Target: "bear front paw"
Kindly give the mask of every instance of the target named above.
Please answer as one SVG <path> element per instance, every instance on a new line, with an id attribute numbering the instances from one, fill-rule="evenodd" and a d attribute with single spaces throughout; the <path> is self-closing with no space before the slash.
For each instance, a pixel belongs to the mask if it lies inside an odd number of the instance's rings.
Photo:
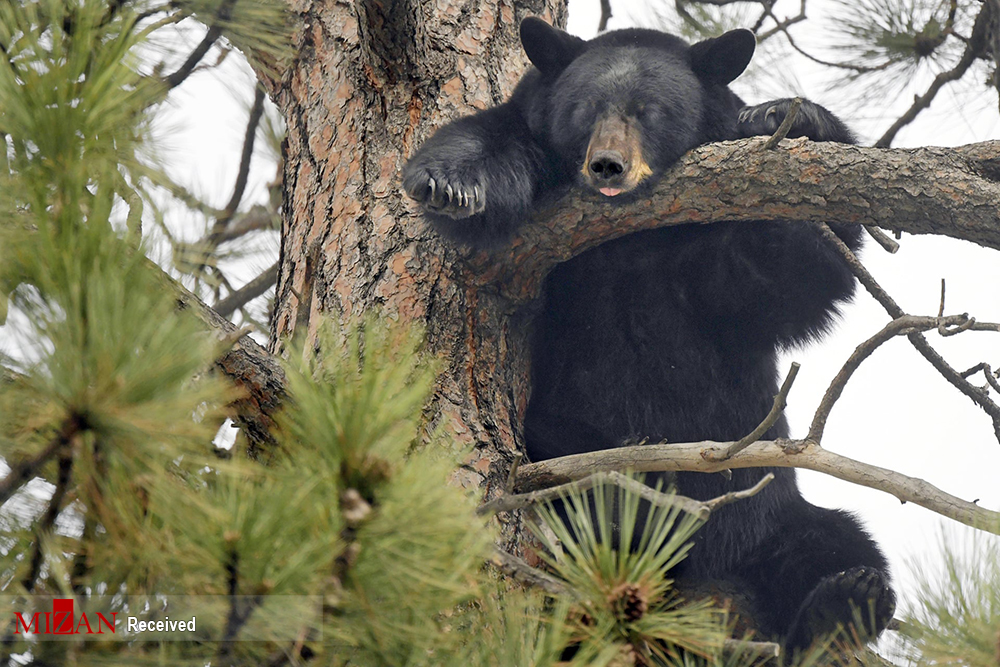
<path id="1" fill-rule="evenodd" d="M 740 110 L 737 121 L 745 135 L 750 136 L 773 134 L 785 119 L 792 104 L 792 99 L 784 99 L 751 106 L 745 106 Z M 807 122 L 804 116 L 806 112 L 805 106 L 807 102 L 803 101 L 793 120 L 793 130 L 804 127 Z M 790 130 L 789 135 L 793 134 Z"/>
<path id="2" fill-rule="evenodd" d="M 863 641 L 876 638 L 888 624 L 895 610 L 895 594 L 889 586 L 887 578 L 881 571 L 872 567 L 860 566 L 826 577 L 812 590 L 800 608 L 785 643 L 790 652 L 807 648 L 817 640 L 824 640 L 832 634 L 850 627 L 854 630 L 848 636 L 856 635 Z"/>
<path id="3" fill-rule="evenodd" d="M 404 188 L 408 195 L 424 207 L 427 211 L 457 219 L 468 218 L 483 211 L 486 204 L 486 195 L 485 186 L 476 179 L 464 179 L 435 170 L 420 168 L 410 171 L 404 178 Z"/>
<path id="4" fill-rule="evenodd" d="M 791 127 L 787 135 L 788 138 L 807 137 L 815 141 L 834 141 L 851 143 L 854 137 L 847 128 L 826 109 L 808 100 L 803 100 L 793 119 Z M 790 99 L 782 99 L 752 106 L 745 106 L 738 112 L 737 123 L 740 135 L 744 137 L 768 135 L 773 135 L 787 116 L 794 100 Z"/>

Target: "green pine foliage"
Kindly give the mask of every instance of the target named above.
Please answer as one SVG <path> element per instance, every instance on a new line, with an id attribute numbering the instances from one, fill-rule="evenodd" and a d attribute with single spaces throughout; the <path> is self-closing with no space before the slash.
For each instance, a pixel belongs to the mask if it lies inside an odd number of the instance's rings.
<path id="1" fill-rule="evenodd" d="M 944 556 L 943 572 L 921 571 L 916 606 L 902 626 L 901 634 L 907 642 L 909 660 L 916 666 L 951 665 L 958 667 L 996 667 L 1000 662 L 1000 541 L 991 535 L 975 534 L 971 540 L 955 541 L 942 536 L 940 540 L 941 551 Z"/>
<path id="2" fill-rule="evenodd" d="M 637 496 L 614 487 L 598 486 L 593 493 L 594 512 L 587 508 L 591 501 L 585 493 L 572 494 L 565 500 L 571 509 L 569 526 L 562 522 L 552 505 L 541 507 L 538 512 L 559 542 L 553 541 L 548 532 L 536 527 L 536 532 L 546 547 L 547 553 L 543 557 L 580 598 L 579 614 L 573 626 L 580 644 L 579 664 L 605 664 L 616 657 L 617 652 L 607 650 L 610 645 L 647 653 L 666 664 L 675 664 L 685 649 L 706 658 L 719 650 L 725 637 L 724 616 L 708 602 L 685 604 L 673 593 L 669 571 L 683 559 L 690 547 L 690 540 L 701 523 L 689 515 L 681 515 L 677 509 L 654 506 L 644 514 Z M 627 547 L 639 534 L 639 549 L 633 553 Z M 626 546 L 625 550 L 616 548 L 616 542 Z"/>

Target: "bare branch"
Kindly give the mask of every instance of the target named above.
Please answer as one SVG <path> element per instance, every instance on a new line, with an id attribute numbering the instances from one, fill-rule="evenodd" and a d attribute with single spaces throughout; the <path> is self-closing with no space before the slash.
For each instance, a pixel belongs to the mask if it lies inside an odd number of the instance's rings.
<path id="1" fill-rule="evenodd" d="M 897 335 L 937 328 L 945 322 L 956 323 L 970 320 L 967 316 L 952 316 L 948 318 L 936 317 L 923 317 L 904 315 L 893 320 L 877 333 L 857 347 L 831 383 L 814 415 L 807 438 L 817 443 L 821 441 L 826 422 L 834 405 L 841 395 L 847 383 L 860 365 L 866 359 L 881 345 Z"/>
<path id="2" fill-rule="evenodd" d="M 600 8 L 601 12 L 599 22 L 598 33 L 604 32 L 607 28 L 608 22 L 612 15 L 612 11 L 610 3 L 610 0 L 600 0 Z"/>
<path id="3" fill-rule="evenodd" d="M 235 213 L 243 197 L 248 180 L 251 160 L 258 126 L 263 115 L 265 96 L 264 89 L 258 85 L 255 89 L 254 99 L 247 122 L 238 173 L 231 197 L 225 208 L 222 216 L 216 220 L 211 237 L 222 232 Z"/>
<path id="4" fill-rule="evenodd" d="M 60 475 L 62 471 L 62 454 L 76 435 L 84 426 L 77 417 L 71 417 L 64 421 L 59 431 L 44 449 L 33 457 L 24 460 L 8 459 L 9 471 L 0 483 L 0 505 L 7 501 L 21 486 L 40 474 L 41 468 L 56 456 L 60 454 Z"/>
<path id="5" fill-rule="evenodd" d="M 868 73 L 882 70 L 887 67 L 888 63 L 875 67 L 847 64 L 823 60 L 800 48 L 786 28 L 790 25 L 805 19 L 805 3 L 803 0 L 799 15 L 789 20 L 782 22 L 777 19 L 768 5 L 764 5 L 765 11 L 777 24 L 776 28 L 760 38 L 762 40 L 772 35 L 775 31 L 780 30 L 785 36 L 790 46 L 796 51 L 807 59 L 824 66 L 838 69 L 847 70 L 858 73 Z"/>
<path id="6" fill-rule="evenodd" d="M 908 340 L 945 379 L 979 406 L 992 418 L 999 441 L 1000 439 L 1000 406 L 991 400 L 986 392 L 967 381 L 960 373 L 950 366 L 930 344 L 923 335 L 917 332 L 907 333 Z M 845 243 L 824 223 L 819 223 L 818 227 L 825 240 L 840 253 L 853 273 L 867 290 L 895 320 L 907 315 L 875 280 Z M 996 324 L 973 323 L 968 327 L 974 330 L 999 330 Z"/>
<path id="7" fill-rule="evenodd" d="M 769 17 L 775 21 L 776 25 L 769 30 L 762 33 L 757 34 L 758 43 L 761 43 L 780 32 L 787 34 L 787 31 L 789 27 L 806 19 L 806 0 L 801 0 L 799 13 L 795 16 L 780 20 L 774 15 L 771 7 L 764 4 L 764 12 L 761 18 L 758 22 L 758 26 L 763 23 L 763 19 Z"/>
<path id="8" fill-rule="evenodd" d="M 226 224 L 224 229 L 217 232 L 211 232 L 213 242 L 218 245 L 240 238 L 253 231 L 268 230 L 277 230 L 281 224 L 277 211 L 262 205 L 254 205 L 247 212 L 236 215 Z M 198 243 L 204 244 L 205 240 Z"/>
<path id="9" fill-rule="evenodd" d="M 1000 383 L 997 378 L 997 374 L 993 372 L 990 365 L 984 362 L 982 362 L 959 374 L 963 378 L 967 378 L 974 374 L 982 371 L 989 386 L 999 393 L 1000 393 Z"/>
<path id="10" fill-rule="evenodd" d="M 730 493 L 708 501 L 697 501 L 687 497 L 674 494 L 661 492 L 633 478 L 613 470 L 589 475 L 579 480 L 523 494 L 513 495 L 505 495 L 483 504 L 477 510 L 477 515 L 483 516 L 518 509 L 561 498 L 570 493 L 577 493 L 585 491 L 602 484 L 610 484 L 632 492 L 654 505 L 662 507 L 675 507 L 706 521 L 713 510 L 737 500 L 755 495 L 773 480 L 773 475 L 765 475 L 759 483 L 749 489 Z"/>
<path id="11" fill-rule="evenodd" d="M 516 488 L 523 493 L 577 480 L 594 473 L 627 470 L 638 472 L 663 472 L 676 471 L 719 472 L 727 468 L 794 467 L 817 471 L 857 484 L 888 493 L 905 502 L 910 502 L 962 523 L 996 534 L 1000 534 L 1000 512 L 989 510 L 946 493 L 921 479 L 910 477 L 894 471 L 867 464 L 833 453 L 810 441 L 781 439 L 773 441 L 758 441 L 724 462 L 709 461 L 702 454 L 707 450 L 731 445 L 708 441 L 688 443 L 668 443 L 617 448 L 568 456 L 520 466 Z"/>
<path id="12" fill-rule="evenodd" d="M 229 318 L 233 312 L 255 298 L 264 293 L 275 284 L 278 270 L 277 262 L 239 289 L 230 294 L 216 303 L 214 310 L 222 317 Z"/>
<path id="13" fill-rule="evenodd" d="M 518 582 L 537 587 L 554 596 L 572 596 L 572 590 L 563 582 L 552 575 L 530 566 L 521 559 L 501 550 L 496 549 L 491 562 L 503 572 L 511 576 Z"/>
<path id="14" fill-rule="evenodd" d="M 181 84 L 194 70 L 201 60 L 222 34 L 222 23 L 230 18 L 231 12 L 237 0 L 223 0 L 219 7 L 217 14 L 213 23 L 208 29 L 204 37 L 181 66 L 172 74 L 166 77 L 164 81 L 169 88 L 173 88 Z"/>

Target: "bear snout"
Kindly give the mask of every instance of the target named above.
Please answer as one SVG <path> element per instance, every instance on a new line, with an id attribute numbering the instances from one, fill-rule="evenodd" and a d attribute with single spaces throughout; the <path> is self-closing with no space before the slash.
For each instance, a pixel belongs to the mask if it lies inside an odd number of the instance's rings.
<path id="1" fill-rule="evenodd" d="M 614 196 L 634 189 L 641 181 L 652 173 L 642 156 L 641 134 L 633 119 L 614 114 L 599 120 L 592 133 L 582 171 L 586 182 L 605 196 Z"/>

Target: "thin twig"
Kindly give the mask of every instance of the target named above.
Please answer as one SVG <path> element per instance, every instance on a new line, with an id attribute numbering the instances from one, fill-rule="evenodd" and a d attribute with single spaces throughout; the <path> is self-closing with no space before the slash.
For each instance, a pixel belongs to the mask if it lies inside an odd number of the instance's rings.
<path id="1" fill-rule="evenodd" d="M 511 465 L 505 485 L 505 494 L 511 494 L 513 491 L 514 483 L 516 479 L 516 472 L 523 458 L 523 452 L 516 452 L 512 461 Z"/>
<path id="2" fill-rule="evenodd" d="M 570 587 L 557 578 L 530 566 L 521 559 L 496 548 L 491 562 L 502 571 L 522 583 L 537 587 L 554 596 L 569 596 L 573 594 Z"/>
<path id="3" fill-rule="evenodd" d="M 774 397 L 771 409 L 762 422 L 749 434 L 722 451 L 706 451 L 705 455 L 708 460 L 717 461 L 724 461 L 761 438 L 780 418 L 786 406 L 786 399 L 800 367 L 797 362 L 792 362 L 790 369 L 778 392 Z"/>
<path id="4" fill-rule="evenodd" d="M 727 654 L 735 654 L 741 657 L 768 658 L 780 657 L 781 653 L 781 648 L 779 644 L 772 642 L 758 642 L 745 640 L 731 639 L 724 640 L 723 651 Z"/>
<path id="5" fill-rule="evenodd" d="M 968 320 L 967 316 L 953 316 L 948 318 L 936 317 L 924 317 L 905 315 L 891 321 L 872 337 L 857 346 L 855 350 L 832 381 L 814 414 L 807 438 L 817 443 L 821 442 L 826 422 L 833 407 L 856 370 L 879 346 L 898 335 L 919 331 L 925 331 L 942 326 L 944 322 L 957 323 Z"/>
<path id="6" fill-rule="evenodd" d="M 503 496 L 481 505 L 477 509 L 477 516 L 489 515 L 521 508 L 564 497 L 568 494 L 586 491 L 601 484 L 610 484 L 632 492 L 654 505 L 667 508 L 676 507 L 702 520 L 707 520 L 713 511 L 727 504 L 756 495 L 774 479 L 774 474 L 768 473 L 754 486 L 747 489 L 727 493 L 721 496 L 705 501 L 699 501 L 672 493 L 661 492 L 633 478 L 614 470 L 595 473 L 572 482 L 522 494 Z"/>
<path id="7" fill-rule="evenodd" d="M 232 292 L 215 304 L 213 308 L 220 316 L 228 318 L 237 310 L 253 299 L 263 294 L 275 284 L 278 271 L 278 263 L 275 263 L 256 277 L 237 290 Z"/>
<path id="8" fill-rule="evenodd" d="M 879 228 L 872 225 L 864 225 L 864 228 L 872 238 L 874 240 L 885 250 L 891 254 L 895 254 L 899 250 L 900 246 L 899 243 L 886 234 Z"/>
<path id="9" fill-rule="evenodd" d="M 181 84 L 195 69 L 198 64 L 222 34 L 222 24 L 230 19 L 232 10 L 237 0 L 223 0 L 219 7 L 215 18 L 202 40 L 195 48 L 182 65 L 172 74 L 166 77 L 164 81 L 169 88 L 173 88 Z"/>
<path id="10" fill-rule="evenodd" d="M 753 486 L 747 489 L 727 493 L 723 495 L 709 500 L 704 503 L 709 509 L 710 513 L 715 511 L 721 507 L 742 499 L 746 499 L 755 495 L 772 482 L 775 477 L 773 473 L 767 473 Z"/>
<path id="11" fill-rule="evenodd" d="M 803 101 L 802 97 L 795 97 L 791 103 L 785 117 L 773 135 L 765 141 L 762 147 L 765 150 L 771 150 L 775 148 L 781 140 L 785 138 L 791 129 Z"/>

